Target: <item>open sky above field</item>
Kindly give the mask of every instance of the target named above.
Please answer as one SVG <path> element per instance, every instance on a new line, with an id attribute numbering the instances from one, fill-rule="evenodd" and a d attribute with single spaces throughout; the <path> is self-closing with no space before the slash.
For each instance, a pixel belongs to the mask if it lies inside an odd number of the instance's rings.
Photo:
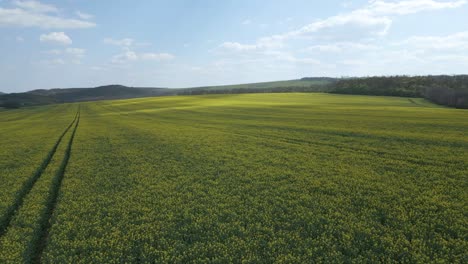
<path id="1" fill-rule="evenodd" d="M 468 67 L 468 0 L 414 0 L 396 1 L 384 0 L 364 1 L 335 0 L 327 1 L 293 0 L 286 1 L 234 0 L 219 1 L 215 0 L 193 1 L 185 0 L 163 1 L 88 1 L 82 0 L 54 1 L 0 0 L 0 92 L 16 92 L 42 88 L 65 87 L 85 87 L 114 83 L 135 86 L 181 87 L 292 79 L 308 76 L 347 76 L 413 74 L 461 74 Z"/>

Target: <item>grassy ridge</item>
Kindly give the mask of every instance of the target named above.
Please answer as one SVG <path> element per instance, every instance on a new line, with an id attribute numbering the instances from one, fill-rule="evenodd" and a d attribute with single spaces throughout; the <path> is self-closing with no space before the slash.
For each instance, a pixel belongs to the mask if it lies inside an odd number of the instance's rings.
<path id="1" fill-rule="evenodd" d="M 75 138 L 74 148 L 62 186 L 43 257 L 44 262 L 208 262 L 346 262 L 463 262 L 467 245 L 466 201 L 468 146 L 466 111 L 438 107 L 421 99 L 313 94 L 255 94 L 243 95 L 184 96 L 89 103 L 83 104 L 79 131 Z"/>

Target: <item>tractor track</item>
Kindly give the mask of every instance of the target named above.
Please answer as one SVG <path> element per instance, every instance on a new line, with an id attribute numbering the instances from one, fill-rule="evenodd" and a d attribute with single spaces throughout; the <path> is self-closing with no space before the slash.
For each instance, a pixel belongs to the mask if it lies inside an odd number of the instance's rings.
<path id="1" fill-rule="evenodd" d="M 29 257 L 30 263 L 41 263 L 42 254 L 47 244 L 50 229 L 52 226 L 51 220 L 57 205 L 60 190 L 65 173 L 71 154 L 72 147 L 76 131 L 77 131 L 80 119 L 80 111 L 78 110 L 76 122 L 67 146 L 65 154 L 59 168 L 56 173 L 49 190 L 49 195 L 47 199 L 46 206 L 43 213 L 40 217 L 39 228 L 32 243 L 33 247 L 30 258 Z"/>
<path id="2" fill-rule="evenodd" d="M 31 177 L 24 183 L 22 187 L 17 193 L 11 206 L 9 206 L 4 215 L 0 220 L 0 238 L 5 234 L 8 229 L 13 218 L 17 212 L 23 204 L 25 198 L 30 192 L 33 188 L 35 184 L 48 166 L 54 156 L 56 152 L 58 147 L 62 141 L 63 138 L 79 118 L 79 109 L 75 116 L 73 120 L 62 133 L 59 137 L 54 145 L 38 168 L 37 168 L 32 177 Z"/>

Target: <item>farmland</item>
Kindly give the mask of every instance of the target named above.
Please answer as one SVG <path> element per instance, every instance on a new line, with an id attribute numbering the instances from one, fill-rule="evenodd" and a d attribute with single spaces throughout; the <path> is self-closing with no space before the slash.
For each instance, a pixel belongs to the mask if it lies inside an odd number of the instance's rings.
<path id="1" fill-rule="evenodd" d="M 175 96 L 39 106 L 13 110 L 0 110 L 0 198 L 0 263 L 36 262 L 49 263 L 115 263 L 138 262 L 174 263 L 229 263 L 388 262 L 466 262 L 468 243 L 468 111 L 441 107 L 418 98 L 380 97 L 326 94 L 289 93 L 285 94 L 262 94 Z"/>

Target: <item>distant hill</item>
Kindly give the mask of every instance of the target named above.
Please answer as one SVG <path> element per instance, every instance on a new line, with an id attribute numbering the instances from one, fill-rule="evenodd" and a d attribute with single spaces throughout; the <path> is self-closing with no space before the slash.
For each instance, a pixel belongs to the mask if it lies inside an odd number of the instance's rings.
<path id="1" fill-rule="evenodd" d="M 13 93 L 0 95 L 0 106 L 12 108 L 45 104 L 103 100 L 126 99 L 133 98 L 159 96 L 178 95 L 187 95 L 219 93 L 234 93 L 257 92 L 275 92 L 298 91 L 308 92 L 323 91 L 322 87 L 331 81 L 320 78 L 312 78 L 305 80 L 296 80 L 256 83 L 234 85 L 212 86 L 189 88 L 179 88 L 175 89 L 163 88 L 129 87 L 121 85 L 109 85 L 92 88 L 41 89 L 34 90 L 22 93 Z"/>
<path id="2" fill-rule="evenodd" d="M 47 104 L 57 103 L 57 101 L 52 97 L 40 95 L 36 95 L 27 93 L 9 93 L 11 94 L 6 94 L 0 95 L 0 106 L 2 106 L 8 108 L 18 108 L 24 106 L 42 105 Z"/>
<path id="3" fill-rule="evenodd" d="M 93 88 L 77 88 L 61 89 L 39 90 L 35 90 L 27 92 L 28 94 L 46 96 L 54 98 L 58 102 L 68 102 L 91 101 L 99 100 L 118 99 L 123 99 L 139 97 L 158 96 L 167 94 L 167 88 L 150 88 L 130 87 L 119 85 L 109 85 L 105 86 L 101 86 Z"/>
<path id="4" fill-rule="evenodd" d="M 110 85 L 91 88 L 76 88 L 41 90 L 34 90 L 23 93 L 0 94 L 0 106 L 11 108 L 26 106 L 57 103 L 134 98 L 158 96 L 179 95 L 224 94 L 253 93 L 311 92 L 326 92 L 331 93 L 388 96 L 418 97 L 425 98 L 432 102 L 443 105 L 460 108 L 468 108 L 468 75 L 460 75 L 454 76 L 441 75 L 437 76 L 397 76 L 375 77 L 349 78 L 309 77 L 296 80 L 279 81 L 244 84 L 171 89 L 167 88 L 156 88 L 130 87 L 119 85 Z"/>
<path id="5" fill-rule="evenodd" d="M 169 89 L 165 88 L 151 88 L 129 87 L 118 85 L 108 85 L 92 88 L 79 88 L 57 89 L 49 89 L 51 90 L 40 89 L 22 93 L 13 93 L 0 95 L 0 105 L 11 108 L 15 108 L 23 106 L 28 106 L 55 103 L 61 103 L 87 101 L 119 99 L 124 99 L 142 97 L 159 96 L 168 94 Z"/>

